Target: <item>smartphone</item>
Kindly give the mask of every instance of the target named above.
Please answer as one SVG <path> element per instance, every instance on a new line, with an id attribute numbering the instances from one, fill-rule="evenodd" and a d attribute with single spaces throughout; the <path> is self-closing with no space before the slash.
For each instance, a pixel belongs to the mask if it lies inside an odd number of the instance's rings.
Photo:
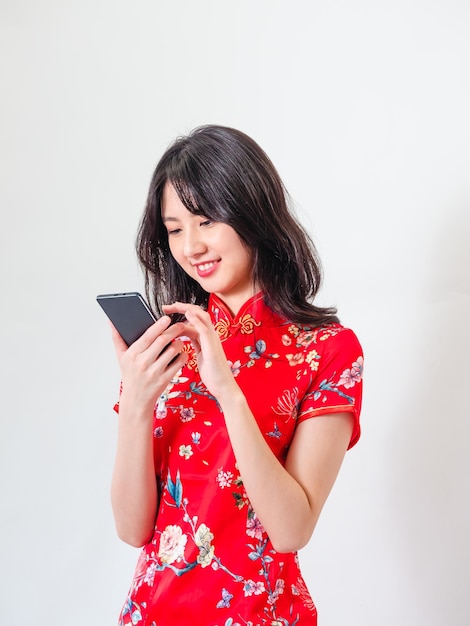
<path id="1" fill-rule="evenodd" d="M 128 292 L 126 293 L 119 293 L 98 295 L 96 299 L 114 326 L 128 346 L 137 340 L 156 320 L 147 303 L 140 293 L 136 292 Z"/>

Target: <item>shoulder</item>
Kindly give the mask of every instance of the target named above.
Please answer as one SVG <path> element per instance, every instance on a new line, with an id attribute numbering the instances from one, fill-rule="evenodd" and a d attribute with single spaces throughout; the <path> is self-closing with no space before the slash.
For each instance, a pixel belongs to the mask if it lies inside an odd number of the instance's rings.
<path id="1" fill-rule="evenodd" d="M 362 354 L 362 347 L 358 338 L 353 330 L 337 323 L 321 327 L 305 326 L 292 323 L 287 323 L 284 325 L 286 342 L 290 339 L 295 342 L 296 346 L 307 350 L 313 347 L 323 353 L 340 351 L 344 349 L 355 349 Z"/>
<path id="2" fill-rule="evenodd" d="M 332 325 L 316 329 L 316 339 L 314 348 L 321 356 L 322 368 L 334 366 L 337 369 L 342 367 L 347 368 L 354 368 L 362 373 L 363 365 L 363 350 L 360 342 L 355 332 L 351 329 L 339 324 Z"/>
<path id="3" fill-rule="evenodd" d="M 356 333 L 351 329 L 340 324 L 334 324 L 317 329 L 318 344 L 324 344 L 327 349 L 332 350 L 338 350 L 352 348 L 359 350 L 362 355 L 362 347 Z"/>

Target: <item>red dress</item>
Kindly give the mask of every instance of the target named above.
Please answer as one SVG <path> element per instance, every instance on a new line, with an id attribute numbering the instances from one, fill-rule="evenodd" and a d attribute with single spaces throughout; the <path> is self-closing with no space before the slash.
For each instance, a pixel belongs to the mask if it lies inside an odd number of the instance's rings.
<path id="1" fill-rule="evenodd" d="M 317 625 L 316 610 L 300 572 L 296 553 L 277 553 L 251 506 L 238 471 L 223 417 L 217 402 L 201 382 L 191 344 L 186 344 L 189 360 L 159 400 L 155 410 L 154 433 L 156 473 L 159 484 L 159 506 L 153 538 L 142 550 L 129 594 L 120 616 L 119 625 L 158 626 L 259 626 Z M 260 293 L 246 302 L 234 319 L 221 300 L 211 294 L 208 309 L 221 340 L 233 374 L 244 393 L 261 431 L 276 457 L 283 463 L 296 426 L 299 422 L 323 414 L 350 410 L 356 420 L 350 446 L 356 443 L 360 433 L 359 422 L 362 388 L 362 349 L 354 333 L 338 324 L 322 328 L 302 327 L 277 316 L 266 305 Z"/>

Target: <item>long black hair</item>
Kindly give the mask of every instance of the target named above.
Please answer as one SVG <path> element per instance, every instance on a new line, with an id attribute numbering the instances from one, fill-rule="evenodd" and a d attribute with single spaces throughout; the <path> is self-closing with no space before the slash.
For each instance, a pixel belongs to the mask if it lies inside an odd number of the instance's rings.
<path id="1" fill-rule="evenodd" d="M 206 125 L 196 129 L 186 136 L 177 138 L 164 153 L 156 167 L 151 182 L 146 205 L 139 228 L 136 243 L 137 256 L 144 272 L 146 296 L 158 315 L 162 315 L 162 305 L 176 300 L 207 306 L 209 294 L 176 263 L 170 252 L 167 233 L 161 218 L 161 203 L 164 186 L 168 182 L 173 185 L 181 201 L 188 211 L 231 226 L 253 255 L 253 282 L 263 291 L 266 304 L 279 314 L 295 323 L 317 326 L 338 322 L 335 308 L 315 306 L 313 301 L 320 287 L 322 276 L 320 260 L 311 238 L 293 215 L 289 196 L 271 160 L 256 142 L 241 131 L 224 126 Z"/>

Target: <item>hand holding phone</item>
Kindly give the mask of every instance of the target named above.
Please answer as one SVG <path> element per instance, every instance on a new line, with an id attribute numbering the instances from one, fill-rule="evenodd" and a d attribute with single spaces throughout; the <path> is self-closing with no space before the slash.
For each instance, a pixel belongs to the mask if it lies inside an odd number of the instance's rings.
<path id="1" fill-rule="evenodd" d="M 131 412 L 144 413 L 151 416 L 158 399 L 177 372 L 187 362 L 187 355 L 181 342 L 177 341 L 182 331 L 182 324 L 170 324 L 169 316 L 164 316 L 157 320 L 142 296 L 137 292 L 101 294 L 96 299 L 112 323 L 117 332 L 113 334 L 113 341 L 121 373 L 122 388 L 126 393 L 126 398 L 131 400 L 125 406 L 132 407 Z M 142 336 L 149 329 L 148 341 L 142 341 L 132 349 L 127 349 Z"/>

